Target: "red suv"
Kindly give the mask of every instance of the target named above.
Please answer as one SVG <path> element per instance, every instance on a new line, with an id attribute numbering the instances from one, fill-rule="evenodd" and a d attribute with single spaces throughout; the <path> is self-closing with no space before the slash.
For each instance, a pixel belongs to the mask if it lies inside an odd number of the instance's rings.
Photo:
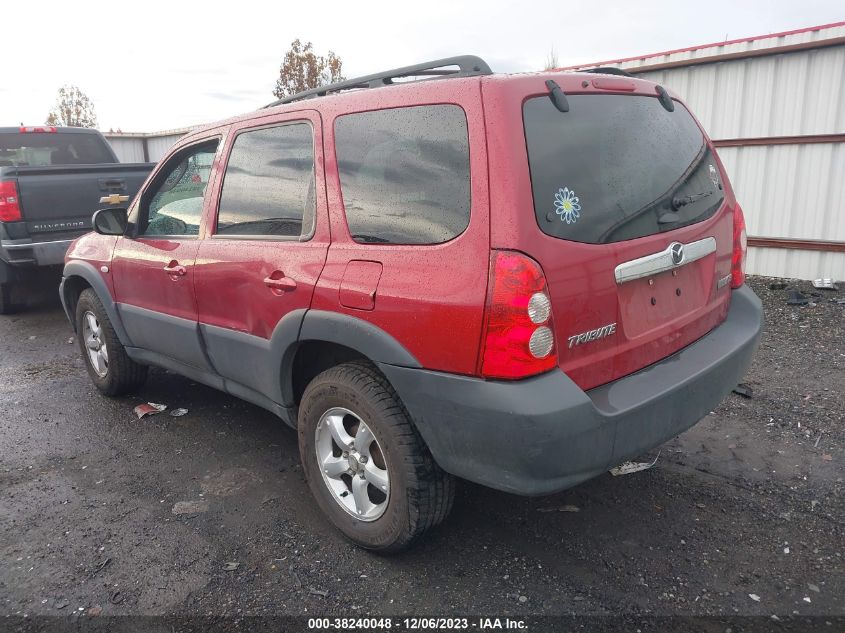
<path id="1" fill-rule="evenodd" d="M 328 85 L 282 100 L 256 112 L 205 127 L 184 137 L 157 166 L 129 208 L 99 210 L 92 219 L 95 232 L 77 240 L 67 254 L 60 294 L 92 379 L 102 394 L 117 395 L 140 387 L 149 365 L 161 366 L 269 409 L 298 431 L 302 463 L 313 494 L 329 519 L 351 540 L 372 550 L 397 551 L 445 518 L 453 501 L 454 476 L 513 493 L 538 496 L 571 487 L 674 437 L 704 416 L 737 384 L 752 358 L 762 327 L 761 303 L 744 283 L 745 233 L 743 216 L 713 145 L 682 101 L 662 87 L 609 68 L 597 73 L 493 74 L 482 60 L 466 55 Z"/>

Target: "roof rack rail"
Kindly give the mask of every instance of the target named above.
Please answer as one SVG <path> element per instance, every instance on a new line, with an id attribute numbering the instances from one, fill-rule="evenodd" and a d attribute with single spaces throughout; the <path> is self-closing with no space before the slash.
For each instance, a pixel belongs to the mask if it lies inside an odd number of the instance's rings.
<path id="1" fill-rule="evenodd" d="M 464 77 L 493 74 L 487 63 L 479 57 L 471 55 L 464 55 L 440 59 L 346 80 L 303 91 L 268 104 L 263 108 L 268 108 L 296 101 L 324 96 L 330 93 L 353 89 L 375 88 L 393 84 L 393 79 L 416 76 L 447 77 Z M 447 69 L 448 66 L 457 66 L 458 70 Z"/>
<path id="2" fill-rule="evenodd" d="M 577 72 L 593 73 L 602 74 L 616 75 L 634 78 L 634 75 L 624 70 L 617 67 L 597 67 L 596 68 L 586 69 Z"/>

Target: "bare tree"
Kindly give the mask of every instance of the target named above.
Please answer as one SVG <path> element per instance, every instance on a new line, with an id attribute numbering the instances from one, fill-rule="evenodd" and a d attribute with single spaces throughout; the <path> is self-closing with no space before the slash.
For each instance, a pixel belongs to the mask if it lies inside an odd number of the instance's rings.
<path id="1" fill-rule="evenodd" d="M 326 56 L 315 55 L 311 41 L 304 44 L 297 38 L 292 42 L 290 50 L 285 54 L 273 94 L 279 99 L 302 91 L 343 80 L 342 71 L 342 59 L 330 50 Z"/>
<path id="2" fill-rule="evenodd" d="M 65 85 L 59 89 L 56 104 L 49 114 L 46 121 L 47 125 L 76 127 L 97 128 L 97 119 L 93 103 L 77 86 Z"/>
<path id="3" fill-rule="evenodd" d="M 544 70 L 553 70 L 559 68 L 559 63 L 557 54 L 553 46 L 545 62 Z"/>

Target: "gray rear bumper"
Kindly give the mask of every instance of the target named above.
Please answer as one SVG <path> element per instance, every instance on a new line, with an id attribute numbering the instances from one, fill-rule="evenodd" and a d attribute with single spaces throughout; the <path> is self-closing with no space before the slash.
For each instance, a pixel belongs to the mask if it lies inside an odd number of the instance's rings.
<path id="1" fill-rule="evenodd" d="M 734 291 L 726 320 L 706 336 L 669 357 L 638 372 L 585 393 L 562 372 L 555 371 L 530 379 L 514 382 L 493 381 L 389 365 L 379 365 L 407 407 L 436 461 L 449 473 L 490 487 L 522 495 L 537 495 L 557 492 L 593 477 L 672 438 L 696 423 L 717 405 L 744 376 L 758 344 L 763 320 L 761 302 L 747 286 Z"/>
<path id="2" fill-rule="evenodd" d="M 3 240 L 0 247 L 4 253 L 3 259 L 13 265 L 25 265 L 50 266 L 63 264 L 65 255 L 73 240 L 73 239 L 42 242 L 34 242 L 28 240 Z"/>

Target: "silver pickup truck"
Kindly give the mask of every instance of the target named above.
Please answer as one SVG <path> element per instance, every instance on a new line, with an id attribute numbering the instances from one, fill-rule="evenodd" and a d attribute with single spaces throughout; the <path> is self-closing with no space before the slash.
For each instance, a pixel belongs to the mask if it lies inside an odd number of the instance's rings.
<path id="1" fill-rule="evenodd" d="M 97 130 L 40 126 L 36 127 L 0 127 L 0 314 L 10 313 L 24 304 L 27 295 L 39 286 L 58 282 L 65 253 L 72 240 L 90 230 L 91 216 L 96 209 L 111 204 L 127 205 L 153 168 L 151 163 L 121 164 L 109 144 Z"/>

